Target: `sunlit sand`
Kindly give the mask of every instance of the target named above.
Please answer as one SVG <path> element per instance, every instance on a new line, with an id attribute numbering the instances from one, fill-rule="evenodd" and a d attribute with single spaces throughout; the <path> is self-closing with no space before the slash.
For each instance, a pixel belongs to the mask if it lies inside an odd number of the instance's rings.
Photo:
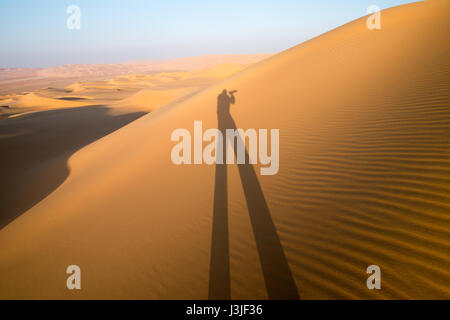
<path id="1" fill-rule="evenodd" d="M 441 299 L 450 297 L 450 94 L 449 2 L 436 0 L 404 5 L 383 11 L 383 28 L 375 33 L 367 29 L 365 18 L 359 19 L 244 69 L 237 64 L 147 75 L 139 73 L 68 85 L 63 90 L 43 89 L 22 95 L 4 96 L 0 105 L 11 105 L 11 113 L 63 108 L 82 109 L 94 105 L 107 107 L 114 117 L 137 111 L 148 113 L 125 125 L 120 120 L 115 131 L 105 130 L 94 141 L 87 139 L 58 162 L 64 173 L 34 205 L 17 215 L 0 230 L 0 298 L 62 299 L 117 298 L 134 299 L 205 299 L 211 296 L 211 281 L 219 281 L 213 276 L 216 247 L 212 245 L 213 223 L 217 201 L 224 201 L 228 221 L 229 253 L 229 277 L 223 285 L 233 299 L 258 299 L 286 297 L 309 299 Z M 178 128 L 191 128 L 195 120 L 202 121 L 204 128 L 218 128 L 217 97 L 223 89 L 238 90 L 229 117 L 240 128 L 278 128 L 280 132 L 280 161 L 278 175 L 259 176 L 259 164 L 249 167 L 227 166 L 226 175 L 217 174 L 215 165 L 176 165 L 169 160 L 172 148 L 171 133 Z M 83 291 L 66 290 L 66 267 L 73 264 L 80 265 L 83 276 Z M 383 269 L 383 290 L 368 290 L 366 286 L 366 268 L 374 263 Z M 276 262 L 292 274 L 279 275 L 269 268 Z M 280 288 L 273 284 L 280 275 L 289 288 Z M 214 194 L 225 186 L 227 197 L 219 199 Z M 261 243 L 275 243 L 272 251 L 260 246 Z M 27 119 L 27 114 L 14 119 Z"/>

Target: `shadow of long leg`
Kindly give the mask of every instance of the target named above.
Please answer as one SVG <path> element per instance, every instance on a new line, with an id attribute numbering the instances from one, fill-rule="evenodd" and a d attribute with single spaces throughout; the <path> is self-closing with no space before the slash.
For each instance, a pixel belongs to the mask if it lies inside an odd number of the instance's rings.
<path id="1" fill-rule="evenodd" d="M 209 299 L 218 300 L 226 300 L 230 299 L 230 278 L 229 255 L 228 215 L 227 198 L 227 168 L 226 164 L 216 164 L 215 190 L 214 195 L 213 221 L 212 228 L 212 237 L 211 252 L 210 271 L 209 294 Z"/>
<path id="2" fill-rule="evenodd" d="M 252 164 L 249 164 L 249 157 L 247 149 L 244 147 L 245 153 L 246 164 L 238 164 L 239 172 L 246 200 L 254 235 L 269 299 L 278 299 L 295 300 L 300 299 L 297 288 L 290 269 L 280 240 L 273 221 L 266 201 L 263 192 Z M 236 130 L 236 126 L 234 121 L 230 115 L 226 122 L 228 127 Z M 244 144 L 245 147 L 244 141 L 237 137 L 234 152 L 237 159 L 237 144 Z"/>
<path id="3" fill-rule="evenodd" d="M 252 164 L 238 164 L 239 172 L 246 200 L 258 252 L 268 295 L 270 299 L 280 299 L 293 300 L 300 299 L 295 283 L 263 193 Z M 230 275 L 229 252 L 228 217 L 227 188 L 227 164 L 216 164 L 216 169 L 211 250 L 209 295 L 209 299 L 230 299 Z M 237 129 L 234 121 L 229 112 L 229 106 L 218 103 L 218 127 L 223 136 L 226 137 L 226 129 Z M 245 143 L 238 137 L 233 151 L 237 159 L 237 145 Z M 249 158 L 246 148 L 244 148 L 246 163 Z M 227 151 L 229 141 L 225 141 L 223 147 Z M 224 158 L 227 152 L 223 152 Z"/>

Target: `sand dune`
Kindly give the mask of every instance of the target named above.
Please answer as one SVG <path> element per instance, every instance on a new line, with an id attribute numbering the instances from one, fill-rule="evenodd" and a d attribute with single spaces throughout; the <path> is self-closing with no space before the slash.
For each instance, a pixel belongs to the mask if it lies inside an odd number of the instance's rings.
<path id="1" fill-rule="evenodd" d="M 67 160 L 74 152 L 146 114 L 146 112 L 129 110 L 114 115 L 110 108 L 103 106 L 91 106 L 82 108 L 78 107 L 71 108 L 55 109 L 31 113 L 5 121 L 0 121 L 0 152 L 2 156 L 0 160 L 0 229 L 12 221 L 56 189 L 69 175 Z"/>
<path id="2" fill-rule="evenodd" d="M 191 57 L 157 61 L 136 61 L 127 63 L 127 65 L 143 66 L 145 68 L 151 67 L 155 70 L 174 70 L 189 71 L 210 68 L 222 64 L 234 64 L 251 65 L 271 56 L 272 54 L 234 54 L 222 55 L 218 54 L 205 55 L 197 57 Z"/>
<path id="3" fill-rule="evenodd" d="M 368 31 L 364 17 L 259 63 L 179 103 L 164 107 L 85 147 L 69 159 L 70 175 L 57 190 L 0 231 L 0 298 L 149 298 L 178 299 L 207 298 L 210 285 L 211 259 L 213 212 L 217 184 L 228 191 L 228 207 L 231 298 L 278 298 L 286 292 L 271 285 L 285 276 L 270 268 L 276 261 L 266 260 L 278 247 L 267 248 L 271 217 L 282 247 L 279 257 L 284 254 L 295 283 L 291 283 L 302 299 L 331 298 L 417 298 L 438 299 L 450 297 L 450 84 L 449 1 L 426 1 L 383 10 L 381 31 Z M 204 128 L 218 128 L 217 96 L 225 88 L 238 90 L 236 103 L 230 114 L 239 128 L 280 128 L 280 171 L 274 176 L 256 176 L 259 181 L 251 180 L 252 167 L 229 165 L 227 182 L 215 179 L 215 165 L 175 165 L 170 161 L 172 131 L 178 128 L 193 129 L 193 120 L 202 120 Z M 82 271 L 82 291 L 66 290 L 66 266 L 78 264 Z M 382 268 L 382 290 L 367 290 L 365 269 L 374 263 Z"/>
<path id="4" fill-rule="evenodd" d="M 192 71 L 186 74 L 185 78 L 212 78 L 223 79 L 228 77 L 236 73 L 241 71 L 246 68 L 246 65 L 240 64 L 226 63 L 222 63 L 224 64 L 219 64 L 212 67 Z"/>
<path id="5" fill-rule="evenodd" d="M 182 88 L 165 90 L 158 90 L 144 89 L 139 91 L 135 94 L 130 97 L 123 100 L 119 102 L 116 106 L 134 107 L 143 110 L 153 111 L 161 107 L 166 105 L 199 89 L 198 87 L 186 87 Z"/>
<path id="6" fill-rule="evenodd" d="M 45 68 L 34 68 L 0 69 L 0 93 L 16 93 L 34 90 L 48 86 L 55 86 L 68 85 L 76 81 L 99 80 L 103 80 L 112 77 L 125 74 L 152 74 L 170 71 L 190 71 L 210 68 L 220 64 L 233 64 L 250 65 L 260 61 L 272 55 L 270 54 L 230 54 L 228 55 L 205 55 L 196 57 L 182 58 L 166 60 L 155 60 L 135 61 L 119 64 L 76 64 Z"/>
<path id="7" fill-rule="evenodd" d="M 44 97 L 34 93 L 29 93 L 24 95 L 18 96 L 16 100 L 10 104 L 10 107 L 23 108 L 46 108 L 44 109 L 58 108 L 77 107 L 86 105 L 86 104 L 74 101 L 69 101 L 62 98 L 50 98 Z"/>
<path id="8" fill-rule="evenodd" d="M 46 110 L 79 107 L 91 105 L 89 102 L 82 102 L 83 98 L 80 97 L 75 99 L 67 99 L 63 97 L 59 98 L 53 97 L 45 97 L 33 92 L 24 94 L 10 96 L 6 99 L 0 100 L 0 104 L 4 106 L 0 111 L 0 117 L 4 116 L 9 118 L 23 115 L 32 112 L 36 112 Z"/>
<path id="9" fill-rule="evenodd" d="M 226 63 L 203 69 L 181 72 L 164 72 L 152 74 L 138 74 L 122 75 L 109 79 L 93 81 L 78 81 L 64 87 L 48 87 L 23 94 L 0 96 L 0 116 L 9 117 L 16 117 L 27 113 L 47 110 L 88 106 L 107 106 L 115 108 L 115 112 L 142 111 L 153 111 L 162 106 L 173 102 L 178 99 L 208 86 L 246 68 L 246 65 Z"/>

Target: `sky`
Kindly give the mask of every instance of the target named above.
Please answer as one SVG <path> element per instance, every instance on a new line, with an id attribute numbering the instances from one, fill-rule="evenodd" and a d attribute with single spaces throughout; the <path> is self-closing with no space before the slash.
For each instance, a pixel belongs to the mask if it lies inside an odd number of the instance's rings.
<path id="1" fill-rule="evenodd" d="M 45 67 L 69 64 L 94 63 L 118 63 L 136 60 L 167 59 L 208 54 L 235 54 L 279 52 L 367 14 L 366 11 L 369 6 L 376 5 L 382 9 L 415 1 L 389 0 L 310 0 L 231 0 L 225 1 L 207 0 L 26 0 L 0 0 L 0 68 L 23 67 Z M 72 15 L 67 13 L 67 8 L 71 5 L 77 5 L 80 9 L 80 29 L 68 29 L 67 20 Z"/>

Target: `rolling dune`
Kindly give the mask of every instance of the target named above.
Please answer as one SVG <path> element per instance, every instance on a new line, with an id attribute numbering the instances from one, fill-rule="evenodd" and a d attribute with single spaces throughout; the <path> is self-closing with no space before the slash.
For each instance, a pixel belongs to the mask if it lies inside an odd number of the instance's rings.
<path id="1" fill-rule="evenodd" d="M 434 0 L 401 6 L 382 11 L 382 30 L 368 31 L 364 17 L 250 67 L 180 102 L 163 107 L 78 151 L 68 161 L 70 173 L 66 181 L 47 197 L 0 231 L 0 298 L 50 298 L 205 299 L 222 284 L 223 295 L 236 299 L 295 297 L 305 299 L 441 299 L 450 297 L 450 81 L 449 1 Z M 171 162 L 172 132 L 179 127 L 192 131 L 194 120 L 202 120 L 204 129 L 218 127 L 217 96 L 224 88 L 238 90 L 230 115 L 238 128 L 280 128 L 280 170 L 276 176 L 260 176 L 260 165 L 229 165 L 224 177 L 216 178 L 216 165 L 176 165 Z M 225 223 L 213 227 L 229 241 L 229 270 L 225 266 L 222 280 L 214 277 L 217 254 L 212 226 L 216 218 L 217 186 L 225 192 Z M 82 272 L 82 291 L 66 290 L 66 267 L 72 264 L 80 265 Z M 382 290 L 368 290 L 366 268 L 371 264 L 380 265 L 382 273 Z M 287 269 L 293 278 L 281 271 Z M 276 286 L 277 281 L 289 286 Z"/>
<path id="2" fill-rule="evenodd" d="M 16 100 L 12 103 L 11 103 L 10 107 L 17 108 L 27 108 L 46 109 L 67 108 L 84 106 L 87 104 L 81 102 L 65 100 L 60 98 L 49 98 L 38 95 L 34 93 L 29 93 L 24 95 L 18 96 Z"/>
<path id="3" fill-rule="evenodd" d="M 226 63 L 203 69 L 181 72 L 164 72 L 153 74 L 138 74 L 122 75 L 111 79 L 92 81 L 79 81 L 64 87 L 48 87 L 25 93 L 0 96 L 0 117 L 16 117 L 33 112 L 87 106 L 107 106 L 113 108 L 113 113 L 125 113 L 130 111 L 151 111 L 187 96 L 220 80 L 245 69 L 246 65 Z M 202 59 L 196 59 L 197 63 Z"/>
<path id="4" fill-rule="evenodd" d="M 0 94 L 9 94 L 35 90 L 43 87 L 50 86 L 52 87 L 64 85 L 69 85 L 76 81 L 98 80 L 126 74 L 153 74 L 162 72 L 189 71 L 211 68 L 220 64 L 233 64 L 250 65 L 260 61 L 272 55 L 273 54 L 230 54 L 226 55 L 215 54 L 166 60 L 153 60 L 135 61 L 119 64 L 76 64 L 45 68 L 0 68 Z"/>
<path id="5" fill-rule="evenodd" d="M 164 90 L 160 90 L 144 89 L 139 91 L 133 95 L 121 101 L 115 106 L 132 107 L 143 110 L 144 109 L 151 111 L 155 110 L 174 101 L 187 95 L 199 89 L 198 87 L 185 87 L 181 88 L 172 89 Z"/>

